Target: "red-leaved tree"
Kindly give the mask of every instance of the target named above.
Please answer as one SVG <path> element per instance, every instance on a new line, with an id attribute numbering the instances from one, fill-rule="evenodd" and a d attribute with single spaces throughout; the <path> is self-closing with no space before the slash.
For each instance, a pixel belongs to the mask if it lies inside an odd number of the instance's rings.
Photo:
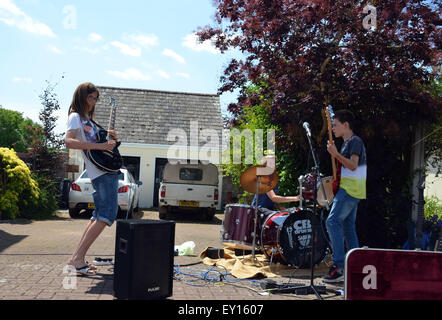
<path id="1" fill-rule="evenodd" d="M 297 165 L 307 171 L 306 156 L 309 151 L 302 125 L 304 121 L 310 122 L 321 161 L 321 170 L 330 175 L 330 158 L 325 148 L 327 137 L 326 122 L 323 109 L 330 104 L 335 110 L 348 109 L 354 112 L 358 120 L 355 131 L 364 141 L 367 147 L 368 164 L 367 199 L 360 204 L 358 223 L 361 244 L 380 247 L 398 247 L 405 241 L 407 232 L 405 223 L 410 217 L 410 157 L 413 140 L 413 130 L 419 122 L 433 123 L 441 113 L 441 100 L 426 89 L 439 76 L 436 70 L 441 61 L 441 9 L 432 1 L 400 0 L 368 1 L 342 0 L 215 0 L 216 10 L 215 25 L 202 28 L 197 32 L 201 41 L 212 40 L 222 53 L 233 48 L 244 52 L 244 59 L 232 59 L 221 78 L 220 93 L 239 89 L 238 102 L 228 106 L 234 117 L 240 117 L 244 105 L 267 105 L 273 123 L 284 129 L 278 135 L 277 147 L 297 157 Z M 246 90 L 252 85 L 260 90 Z"/>

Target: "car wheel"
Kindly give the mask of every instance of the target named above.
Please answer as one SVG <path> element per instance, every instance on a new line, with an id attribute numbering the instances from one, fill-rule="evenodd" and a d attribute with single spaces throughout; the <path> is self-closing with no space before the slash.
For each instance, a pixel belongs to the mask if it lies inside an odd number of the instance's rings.
<path id="1" fill-rule="evenodd" d="M 161 206 L 159 208 L 159 218 L 162 219 L 167 219 L 167 207 Z"/>
<path id="2" fill-rule="evenodd" d="M 71 218 L 78 218 L 79 216 L 80 210 L 75 208 L 73 209 L 69 209 L 69 214 Z"/>
<path id="3" fill-rule="evenodd" d="M 117 219 L 126 219 L 126 215 L 127 215 L 127 219 L 132 219 L 132 211 L 128 211 L 130 212 L 127 214 L 127 210 L 124 210 L 118 209 Z"/>

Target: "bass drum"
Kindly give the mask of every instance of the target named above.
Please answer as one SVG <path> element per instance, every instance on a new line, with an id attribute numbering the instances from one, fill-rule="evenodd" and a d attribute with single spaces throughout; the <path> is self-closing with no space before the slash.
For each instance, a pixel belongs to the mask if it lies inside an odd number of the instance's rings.
<path id="1" fill-rule="evenodd" d="M 224 245 L 238 249 L 251 250 L 253 245 L 255 210 L 252 206 L 241 204 L 230 204 L 225 206 L 223 225 L 221 229 L 221 237 L 220 242 Z M 257 220 L 256 231 L 259 236 L 260 229 L 260 215 L 257 215 Z M 255 240 L 257 246 L 259 246 L 258 237 Z"/>
<path id="2" fill-rule="evenodd" d="M 311 263 L 312 241 L 312 228 L 314 232 L 313 237 L 315 244 L 315 252 L 313 261 L 315 265 L 319 264 L 325 257 L 327 250 L 327 242 L 323 235 L 319 221 L 310 209 L 304 209 L 294 208 L 287 211 L 277 212 L 267 217 L 262 226 L 261 231 L 261 247 L 263 252 L 270 260 L 290 265 L 296 268 L 310 268 Z"/>

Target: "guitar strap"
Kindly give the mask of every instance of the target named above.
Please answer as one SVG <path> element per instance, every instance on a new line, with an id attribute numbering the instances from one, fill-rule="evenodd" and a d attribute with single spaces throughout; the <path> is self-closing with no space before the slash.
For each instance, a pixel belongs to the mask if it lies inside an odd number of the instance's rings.
<path id="1" fill-rule="evenodd" d="M 96 122 L 94 120 L 90 119 L 91 122 L 96 125 L 99 129 L 104 130 L 106 130 Z"/>
<path id="2" fill-rule="evenodd" d="M 106 130 L 98 124 L 98 123 L 91 119 L 89 119 L 91 122 L 101 130 Z M 90 160 L 90 156 L 89 155 L 88 150 L 83 150 L 84 153 L 89 160 Z M 97 141 L 99 137 L 98 136 L 98 132 L 96 135 Z"/>

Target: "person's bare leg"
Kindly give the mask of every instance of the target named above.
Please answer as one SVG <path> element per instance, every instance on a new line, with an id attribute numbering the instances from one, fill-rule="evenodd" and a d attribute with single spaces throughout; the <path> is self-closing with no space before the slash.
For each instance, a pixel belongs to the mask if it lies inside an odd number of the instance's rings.
<path id="1" fill-rule="evenodd" d="M 78 244 L 70 258 L 67 263 L 69 265 L 73 265 L 74 255 L 79 249 L 81 243 L 82 243 L 84 239 L 86 234 L 92 225 L 93 221 L 91 220 L 90 219 Z"/>
<path id="2" fill-rule="evenodd" d="M 84 242 L 83 243 L 84 245 L 79 251 L 81 254 L 82 259 L 84 262 L 86 254 L 90 247 L 94 242 L 99 235 L 100 235 L 107 225 L 108 224 L 104 222 L 99 220 L 96 220 L 92 226 L 91 226 L 89 231 L 87 234 L 88 238 L 85 238 Z"/>
<path id="3" fill-rule="evenodd" d="M 77 268 L 79 268 L 85 265 L 85 257 L 88 250 L 93 243 L 101 233 L 107 225 L 105 222 L 98 220 L 94 220 L 88 227 L 86 231 L 75 252 L 73 253 L 70 264 Z"/>

